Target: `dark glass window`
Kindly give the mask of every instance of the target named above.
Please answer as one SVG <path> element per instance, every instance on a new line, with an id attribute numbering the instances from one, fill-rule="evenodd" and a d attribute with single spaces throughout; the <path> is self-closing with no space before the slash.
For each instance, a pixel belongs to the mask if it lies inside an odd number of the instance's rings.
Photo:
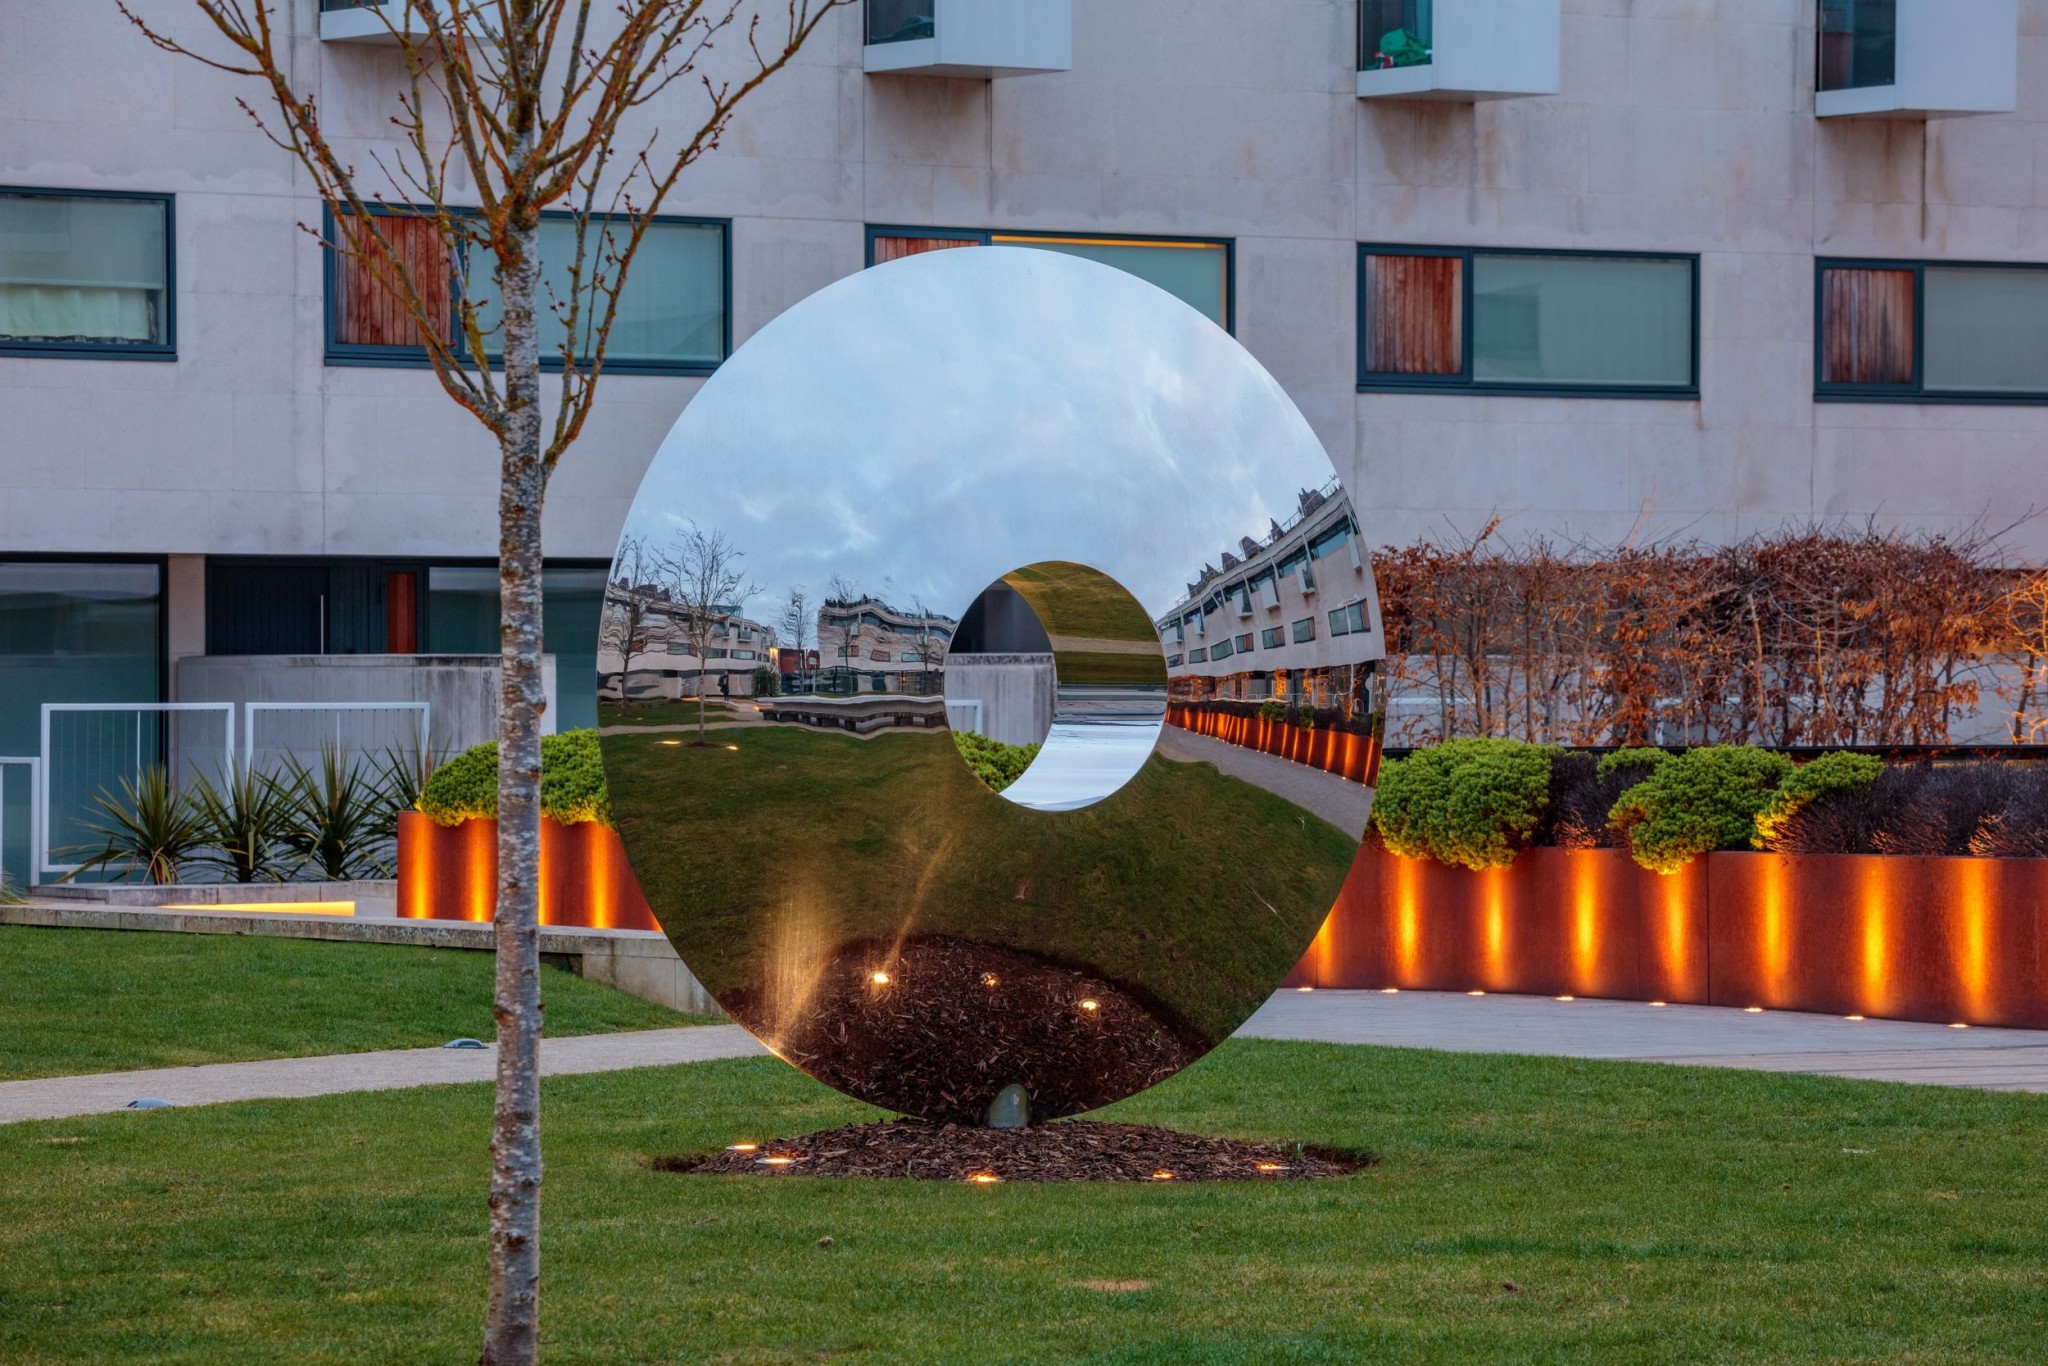
<path id="1" fill-rule="evenodd" d="M 1854 261 L 1823 261 L 1817 265 L 1816 393 L 1818 397 L 1940 401 L 2048 402 L 2048 267 L 2030 264 Z"/>
<path id="2" fill-rule="evenodd" d="M 166 196 L 0 189 L 0 352 L 60 355 L 66 353 L 167 359 L 174 356 L 172 199 Z"/>

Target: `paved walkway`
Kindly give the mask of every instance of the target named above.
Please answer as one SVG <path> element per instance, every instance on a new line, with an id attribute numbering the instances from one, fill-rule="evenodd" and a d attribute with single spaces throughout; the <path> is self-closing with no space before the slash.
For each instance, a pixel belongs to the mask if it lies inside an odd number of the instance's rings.
<path id="1" fill-rule="evenodd" d="M 1364 831 L 1372 790 L 1334 775 L 1283 758 L 1169 725 L 1162 729 L 1158 750 L 1167 759 L 1179 762 L 1208 762 L 1225 774 L 1250 783 L 1319 816 L 1355 838 Z"/>
<path id="2" fill-rule="evenodd" d="M 1317 990 L 1278 993 L 1238 1033 L 1244 1037 L 1702 1065 L 2004 1090 L 2048 1093 L 2048 1033 L 1879 1021 L 1852 1022 L 1829 1016 L 1590 1000 L 1562 1002 L 1546 998 Z M 486 1081 L 494 1076 L 496 1051 L 429 1048 L 0 1082 L 0 1123 L 113 1112 L 145 1096 L 182 1106 Z M 542 1046 L 543 1075 L 590 1073 L 766 1054 L 764 1048 L 736 1024 L 549 1039 Z"/>
<path id="3" fill-rule="evenodd" d="M 71 1077 L 0 1082 L 0 1124 L 119 1111 L 138 1098 L 155 1098 L 186 1106 L 266 1098 L 300 1098 L 348 1092 L 487 1081 L 495 1075 L 496 1047 L 462 1050 L 428 1048 L 145 1070 Z M 544 1039 L 541 1055 L 542 1075 L 571 1075 L 765 1054 L 765 1049 L 737 1025 L 720 1025 Z"/>
<path id="4" fill-rule="evenodd" d="M 2048 1032 L 1867 1020 L 1789 1012 L 1747 1013 L 1737 1009 L 1497 995 L 1319 990 L 1276 994 L 1240 1031 L 1240 1036 L 1439 1049 L 1462 1052 L 1511 1053 L 1726 1067 L 1989 1089 L 2048 1093 Z"/>

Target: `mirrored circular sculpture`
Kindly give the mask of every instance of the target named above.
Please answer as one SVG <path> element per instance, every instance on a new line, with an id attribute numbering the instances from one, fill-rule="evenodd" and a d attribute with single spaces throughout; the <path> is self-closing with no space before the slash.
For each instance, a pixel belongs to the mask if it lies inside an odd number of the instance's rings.
<path id="1" fill-rule="evenodd" d="M 1052 1118 L 1102 1106 L 1164 1079 L 1227 1037 L 1282 980 L 1310 943 L 1346 876 L 1365 825 L 1371 767 L 1331 760 L 1373 745 L 1370 674 L 1382 653 L 1377 603 L 1355 516 L 1315 435 L 1278 385 L 1222 328 L 1165 292 L 1112 267 L 1037 248 L 980 247 L 910 256 L 837 282 L 768 323 L 704 384 L 663 444 L 632 504 L 606 594 L 598 679 L 605 773 L 633 872 L 683 961 L 728 1012 L 792 1065 L 860 1099 L 914 1116 L 977 1123 Z"/>

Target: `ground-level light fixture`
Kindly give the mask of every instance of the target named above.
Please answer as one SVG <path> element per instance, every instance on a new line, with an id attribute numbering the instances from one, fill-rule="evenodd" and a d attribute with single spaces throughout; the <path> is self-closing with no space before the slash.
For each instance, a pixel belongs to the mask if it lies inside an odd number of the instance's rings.
<path id="1" fill-rule="evenodd" d="M 1082 1000 L 1078 1003 L 1080 1009 L 1085 1012 L 1093 1013 L 1099 1010 L 1099 1002 L 1091 998 Z"/>
<path id="2" fill-rule="evenodd" d="M 1471 990 L 1466 993 L 1469 997 L 1482 997 L 1487 994 L 1484 990 Z"/>
<path id="3" fill-rule="evenodd" d="M 1852 1014 L 1844 1017 L 1848 1022 L 1865 1022 L 1866 1016 L 1859 1014 Z"/>
<path id="4" fill-rule="evenodd" d="M 1764 1013 L 1764 1007 L 1755 1005 L 1743 1008 L 1745 1013 L 1756 1014 Z"/>
<path id="5" fill-rule="evenodd" d="M 682 742 L 676 739 L 663 739 L 660 743 L 666 746 L 679 746 Z"/>
<path id="6" fill-rule="evenodd" d="M 1561 995 L 1554 998 L 1559 1002 L 1569 1003 L 1575 1001 L 1575 996 L 1571 995 Z"/>
<path id="7" fill-rule="evenodd" d="M 1157 1181 L 1170 1181 L 1175 1179 L 1174 1173 L 1166 1169 L 1155 1170 L 1150 1179 Z"/>
<path id="8" fill-rule="evenodd" d="M 1953 1022 L 1948 1026 L 1953 1029 L 1965 1029 L 1970 1026 L 1964 1022 Z"/>
<path id="9" fill-rule="evenodd" d="M 995 1173 L 983 1171 L 970 1174 L 966 1179 L 969 1183 L 984 1185 L 1001 1183 L 1002 1178 Z"/>
<path id="10" fill-rule="evenodd" d="M 1381 994 L 1386 994 L 1388 995 L 1399 994 L 1400 989 L 1397 987 L 1388 987 L 1381 989 Z"/>
<path id="11" fill-rule="evenodd" d="M 1314 988 L 1312 985 L 1297 986 L 1296 991 L 1300 993 L 1308 993 L 1313 992 Z"/>
<path id="12" fill-rule="evenodd" d="M 727 1151 L 743 1153 L 757 1151 L 759 1147 L 757 1143 L 744 1142 L 727 1145 Z"/>
<path id="13" fill-rule="evenodd" d="M 1661 1000 L 1656 1000 L 1648 1003 L 1652 1008 L 1665 1008 L 1668 1003 Z"/>
<path id="14" fill-rule="evenodd" d="M 787 1155 L 770 1155 L 756 1159 L 757 1164 L 778 1167 L 786 1166 L 802 1160 L 798 1157 Z"/>
<path id="15" fill-rule="evenodd" d="M 985 988 L 994 989 L 1000 985 L 1000 979 L 997 973 L 991 972 L 986 972 L 981 975 L 981 983 Z"/>
<path id="16" fill-rule="evenodd" d="M 1262 1173 L 1272 1173 L 1288 1169 L 1285 1164 L 1269 1161 L 1263 1161 L 1255 1164 L 1255 1169 Z"/>
<path id="17" fill-rule="evenodd" d="M 888 972 L 881 970 L 875 970 L 869 973 L 869 981 L 875 986 L 886 986 L 892 981 L 891 976 Z"/>

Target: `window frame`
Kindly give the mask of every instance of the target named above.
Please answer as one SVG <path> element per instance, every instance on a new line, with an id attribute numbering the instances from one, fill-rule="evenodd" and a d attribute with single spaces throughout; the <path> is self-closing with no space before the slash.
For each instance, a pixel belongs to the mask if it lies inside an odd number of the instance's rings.
<path id="1" fill-rule="evenodd" d="M 1813 283 L 1813 398 L 1816 403 L 1880 403 L 1971 406 L 2048 406 L 2048 385 L 2029 394 L 2008 391 L 1928 390 L 1924 387 L 1926 330 L 1926 272 L 1929 268 L 1967 270 L 2022 270 L 2048 273 L 2048 262 L 1816 256 Z M 1827 337 L 1825 303 L 1826 272 L 1831 269 L 1911 271 L 1913 279 L 1912 381 L 1903 385 L 1883 385 L 1832 383 L 1823 380 Z"/>
<path id="2" fill-rule="evenodd" d="M 1238 314 L 1236 298 L 1237 276 L 1235 258 L 1236 238 L 1225 237 L 1115 232 L 1073 232 L 1015 229 L 934 228 L 916 225 L 870 223 L 866 226 L 863 269 L 875 266 L 875 241 L 881 237 L 913 237 L 972 242 L 982 246 L 997 245 L 996 238 L 1139 246 L 1165 244 L 1179 244 L 1222 248 L 1224 262 L 1223 329 L 1234 337 Z"/>
<path id="3" fill-rule="evenodd" d="M 175 193 L 0 184 L 0 195 L 60 199 L 104 199 L 153 202 L 162 205 L 165 217 L 165 281 L 163 317 L 164 342 L 118 345 L 96 342 L 22 342 L 0 337 L 0 356 L 41 358 L 103 359 L 176 363 L 178 283 Z"/>
<path id="4" fill-rule="evenodd" d="M 332 204 L 323 205 L 322 233 L 323 329 L 323 365 L 332 368 L 432 369 L 432 363 L 423 348 L 343 342 L 337 338 L 340 254 L 328 244 L 336 240 L 337 220 Z M 650 223 L 718 227 L 721 231 L 720 276 L 723 305 L 720 361 L 710 363 L 606 359 L 604 373 L 703 377 L 714 373 L 733 352 L 732 218 L 660 214 L 649 217 Z M 364 206 L 372 216 L 417 216 L 428 206 L 373 204 Z M 540 362 L 543 373 L 559 374 L 565 368 L 559 352 L 544 349 Z M 462 269 L 451 270 L 451 311 L 460 304 Z M 573 221 L 578 215 L 571 211 L 553 210 L 541 214 L 542 221 Z M 483 369 L 503 370 L 502 351 L 484 356 Z M 458 358 L 463 364 L 474 364 L 460 338 L 455 339 Z M 475 218 L 479 210 L 452 206 L 454 216 Z"/>
<path id="5" fill-rule="evenodd" d="M 1493 245 L 1459 246 L 1381 242 L 1357 243 L 1354 286 L 1356 383 L 1360 393 L 1446 393 L 1531 397 L 1645 400 L 1698 400 L 1701 393 L 1701 255 L 1695 252 L 1537 248 Z M 1508 256 L 1654 262 L 1684 262 L 1690 269 L 1690 381 L 1683 385 L 1552 385 L 1523 382 L 1480 381 L 1473 378 L 1475 293 L 1475 257 Z M 1432 376 L 1369 371 L 1366 367 L 1368 352 L 1367 257 L 1377 255 L 1457 258 L 1462 261 L 1460 311 L 1461 333 L 1460 371 L 1453 375 Z"/>

